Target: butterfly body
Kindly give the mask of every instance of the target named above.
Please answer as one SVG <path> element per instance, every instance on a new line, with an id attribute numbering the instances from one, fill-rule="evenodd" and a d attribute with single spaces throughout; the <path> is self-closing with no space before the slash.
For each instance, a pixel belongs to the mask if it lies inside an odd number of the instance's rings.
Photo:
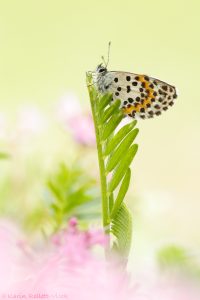
<path id="1" fill-rule="evenodd" d="M 164 111 L 166 111 L 169 107 L 173 105 L 177 95 L 175 87 L 157 79 L 144 75 L 137 74 L 126 72 L 121 72 L 109 71 L 101 65 L 99 65 L 96 70 L 96 81 L 97 89 L 102 93 L 112 93 L 113 97 L 113 100 L 117 99 L 121 99 L 121 107 L 126 115 L 136 119 L 145 119 L 160 115 Z"/>

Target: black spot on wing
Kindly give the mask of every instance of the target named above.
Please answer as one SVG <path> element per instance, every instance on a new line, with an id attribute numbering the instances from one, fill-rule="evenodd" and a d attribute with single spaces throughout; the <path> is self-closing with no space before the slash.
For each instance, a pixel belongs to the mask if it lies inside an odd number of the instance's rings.
<path id="1" fill-rule="evenodd" d="M 131 88 L 128 84 L 127 89 L 127 93 L 130 93 L 131 92 Z"/>
<path id="2" fill-rule="evenodd" d="M 135 81 L 133 81 L 132 84 L 133 86 L 137 86 L 138 83 Z"/>

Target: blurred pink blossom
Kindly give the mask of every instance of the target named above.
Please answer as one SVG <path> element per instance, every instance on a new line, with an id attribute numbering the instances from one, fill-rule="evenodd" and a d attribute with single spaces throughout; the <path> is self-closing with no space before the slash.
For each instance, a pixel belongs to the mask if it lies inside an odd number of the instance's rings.
<path id="1" fill-rule="evenodd" d="M 87 112 L 84 112 L 77 97 L 72 93 L 66 93 L 61 99 L 58 106 L 58 114 L 59 120 L 63 123 L 65 128 L 70 131 L 72 135 L 76 142 L 82 145 L 91 146 L 95 145 L 95 135 L 93 122 L 91 114 Z"/>
<path id="2" fill-rule="evenodd" d="M 82 112 L 82 114 L 74 116 L 74 118 L 71 118 L 68 122 L 68 126 L 73 136 L 76 141 L 77 142 L 83 145 L 91 146 L 95 144 L 95 138 L 94 127 L 92 117 L 89 113 L 87 114 L 83 114 Z"/>
<path id="3" fill-rule="evenodd" d="M 46 120 L 42 113 L 41 112 L 36 106 L 30 105 L 26 105 L 22 107 L 18 113 L 17 120 L 17 128 L 21 135 L 22 134 L 26 134 L 24 135 L 31 134 L 36 134 L 42 132 L 46 127 Z"/>
<path id="4" fill-rule="evenodd" d="M 13 296 L 20 298 L 25 294 L 24 298 L 47 298 L 52 300 L 56 298 L 79 300 L 98 300 L 102 299 L 111 300 L 198 300 L 200 295 L 190 283 L 169 280 L 167 281 L 158 280 L 154 282 L 147 278 L 141 278 L 136 284 L 131 284 L 129 275 L 115 264 L 106 262 L 103 257 L 95 255 L 92 251 L 94 247 L 98 245 L 103 249 L 107 244 L 108 240 L 101 230 L 94 230 L 80 231 L 78 228 L 77 220 L 73 218 L 69 222 L 68 229 L 64 230 L 52 237 L 48 244 L 34 250 L 30 248 L 26 242 L 21 239 L 17 241 L 18 232 L 11 226 L 1 224 L 0 229 L 0 274 L 2 279 L 0 285 L 0 296 L 3 295 L 4 299 Z"/>
<path id="5" fill-rule="evenodd" d="M 78 115 L 82 113 L 82 111 L 80 103 L 78 97 L 72 92 L 66 92 L 61 98 L 58 104 L 58 106 L 57 110 L 59 119 L 63 122 L 69 122 L 67 121 L 75 116 L 73 115 Z"/>

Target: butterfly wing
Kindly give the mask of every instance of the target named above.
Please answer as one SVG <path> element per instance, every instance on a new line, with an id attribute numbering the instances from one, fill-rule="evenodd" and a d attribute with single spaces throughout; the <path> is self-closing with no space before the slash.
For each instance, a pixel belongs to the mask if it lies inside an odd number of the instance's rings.
<path id="1" fill-rule="evenodd" d="M 169 107 L 173 105 L 177 95 L 175 87 L 157 79 L 148 76 L 125 72 L 110 72 L 113 76 L 113 80 L 111 85 L 109 87 L 109 91 L 113 93 L 113 99 L 121 99 L 122 103 L 122 108 L 125 114 L 129 115 L 130 117 L 143 119 L 150 118 L 160 115 L 163 111 L 166 111 Z"/>

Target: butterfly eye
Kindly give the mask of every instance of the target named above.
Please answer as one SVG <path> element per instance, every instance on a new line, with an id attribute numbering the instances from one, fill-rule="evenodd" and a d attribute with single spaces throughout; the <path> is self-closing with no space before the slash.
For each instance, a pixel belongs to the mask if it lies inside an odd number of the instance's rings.
<path id="1" fill-rule="evenodd" d="M 102 67 L 98 69 L 98 73 L 102 73 L 106 71 L 106 68 Z"/>
<path id="2" fill-rule="evenodd" d="M 106 67 L 102 66 L 102 64 L 101 64 L 99 65 L 98 65 L 96 70 L 98 74 L 99 73 L 102 73 L 106 71 L 107 71 Z"/>

